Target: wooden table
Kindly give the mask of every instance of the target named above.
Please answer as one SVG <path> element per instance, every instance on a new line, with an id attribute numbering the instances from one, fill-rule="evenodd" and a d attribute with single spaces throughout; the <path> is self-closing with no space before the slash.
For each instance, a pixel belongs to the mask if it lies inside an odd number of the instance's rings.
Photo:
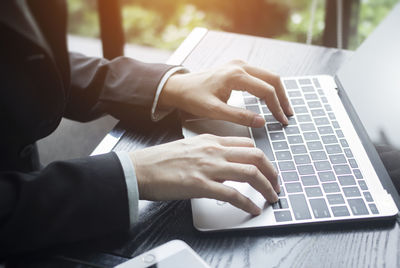
<path id="1" fill-rule="evenodd" d="M 211 234 L 198 232 L 193 228 L 190 201 L 156 202 L 140 202 L 140 219 L 132 233 L 100 240 L 95 250 L 85 245 L 79 254 L 73 253 L 66 257 L 86 263 L 96 264 L 100 267 L 110 267 L 173 239 L 181 239 L 187 243 L 212 267 L 369 267 L 400 267 L 400 239 L 399 218 L 395 221 L 388 223 L 344 224 L 332 226 L 321 226 L 294 228 L 282 230 L 260 230 L 225 232 Z M 210 31 L 202 39 L 192 54 L 183 61 L 183 65 L 194 71 L 200 70 L 225 63 L 234 58 L 244 59 L 251 64 L 272 70 L 284 76 L 315 74 L 325 74 L 334 75 L 341 64 L 353 54 L 351 52 L 248 36 Z M 163 126 L 147 127 L 146 129 L 136 126 L 135 131 L 127 130 L 113 150 L 132 150 L 181 138 L 179 126 Z M 113 132 L 118 134 L 123 132 L 124 128 L 120 123 Z M 71 262 L 63 262 L 67 266 L 80 266 Z"/>

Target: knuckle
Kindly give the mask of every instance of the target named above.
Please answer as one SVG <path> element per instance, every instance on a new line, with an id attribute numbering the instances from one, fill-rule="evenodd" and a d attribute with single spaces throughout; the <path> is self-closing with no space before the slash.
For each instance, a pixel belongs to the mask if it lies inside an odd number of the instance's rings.
<path id="1" fill-rule="evenodd" d="M 252 177 L 253 177 L 257 176 L 258 172 L 258 168 L 256 166 L 252 165 L 247 165 L 245 168 L 244 172 L 247 176 Z"/>
<path id="2" fill-rule="evenodd" d="M 231 188 L 228 192 L 228 194 L 227 195 L 229 200 L 234 201 L 239 201 L 241 198 L 241 194 L 235 189 Z"/>
<path id="3" fill-rule="evenodd" d="M 243 60 L 239 59 L 235 59 L 230 62 L 230 63 L 235 65 L 239 65 L 242 66 L 246 64 L 247 63 Z"/>
<path id="4" fill-rule="evenodd" d="M 253 154 L 256 162 L 261 162 L 263 161 L 265 156 L 263 151 L 262 150 L 258 148 L 254 148 L 253 150 Z"/>
<path id="5" fill-rule="evenodd" d="M 207 144 L 209 145 L 205 145 L 203 149 L 206 154 L 209 155 L 214 155 L 221 154 L 222 150 L 223 150 L 222 146 L 215 144 Z"/>

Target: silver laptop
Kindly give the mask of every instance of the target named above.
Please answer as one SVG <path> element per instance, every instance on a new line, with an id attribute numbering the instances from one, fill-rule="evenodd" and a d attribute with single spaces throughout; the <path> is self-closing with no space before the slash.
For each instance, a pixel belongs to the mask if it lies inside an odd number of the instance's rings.
<path id="1" fill-rule="evenodd" d="M 400 25 L 400 5 L 397 5 L 391 13 L 339 71 L 335 77 L 321 75 L 302 77 L 287 77 L 282 80 L 295 113 L 288 126 L 284 127 L 276 121 L 263 101 L 247 93 L 234 92 L 228 104 L 244 107 L 257 113 L 264 115 L 267 123 L 265 128 L 251 129 L 225 122 L 209 120 L 187 121 L 182 129 L 186 138 L 202 133 L 211 133 L 224 136 L 248 136 L 253 138 L 257 147 L 263 150 L 279 172 L 279 179 L 281 190 L 279 202 L 269 205 L 261 194 L 256 191 L 248 184 L 235 182 L 224 182 L 228 185 L 236 188 L 264 210 L 262 214 L 255 217 L 227 203 L 211 199 L 192 199 L 193 223 L 199 231 L 212 231 L 234 229 L 275 227 L 302 224 L 393 218 L 398 212 L 396 203 L 386 189 L 395 191 L 388 175 L 372 143 L 383 141 L 394 148 L 400 149 L 400 105 L 400 36 L 398 32 Z"/>

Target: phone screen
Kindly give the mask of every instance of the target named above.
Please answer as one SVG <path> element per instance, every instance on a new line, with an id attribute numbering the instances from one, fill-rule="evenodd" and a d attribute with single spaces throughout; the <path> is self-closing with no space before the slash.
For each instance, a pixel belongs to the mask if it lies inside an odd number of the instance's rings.
<path id="1" fill-rule="evenodd" d="M 187 250 L 182 250 L 173 255 L 166 258 L 148 267 L 151 268 L 188 268 L 186 267 L 195 268 L 208 268 L 201 263 L 200 263 L 198 259 L 191 252 Z"/>

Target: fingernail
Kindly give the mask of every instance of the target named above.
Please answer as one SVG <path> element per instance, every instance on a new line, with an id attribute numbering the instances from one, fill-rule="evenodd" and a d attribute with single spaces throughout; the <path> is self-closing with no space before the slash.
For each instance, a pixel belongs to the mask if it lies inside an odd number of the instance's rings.
<path id="1" fill-rule="evenodd" d="M 256 115 L 253 119 L 251 126 L 252 127 L 257 127 L 255 128 L 263 127 L 265 124 L 265 120 L 262 116 L 258 115 Z"/>
<path id="2" fill-rule="evenodd" d="M 275 189 L 276 193 L 278 193 L 278 195 L 281 191 L 279 183 L 278 185 L 277 183 Z"/>
<path id="3" fill-rule="evenodd" d="M 290 104 L 288 104 L 288 110 L 290 114 L 288 115 L 293 116 L 294 114 L 294 112 Z"/>
<path id="4" fill-rule="evenodd" d="M 288 125 L 289 123 L 288 119 L 286 115 L 282 113 L 282 116 L 284 125 Z"/>

